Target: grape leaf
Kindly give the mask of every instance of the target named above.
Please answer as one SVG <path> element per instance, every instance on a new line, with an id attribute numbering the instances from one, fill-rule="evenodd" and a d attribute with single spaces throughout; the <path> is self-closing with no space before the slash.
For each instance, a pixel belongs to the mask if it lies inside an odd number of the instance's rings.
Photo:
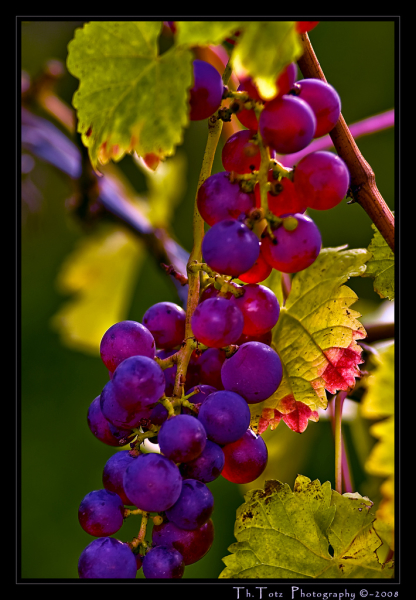
<path id="1" fill-rule="evenodd" d="M 179 46 L 202 46 L 215 45 L 219 44 L 234 33 L 242 23 L 238 21 L 175 21 L 176 30 L 175 39 L 175 43 Z"/>
<path id="2" fill-rule="evenodd" d="M 273 330 L 272 346 L 279 354 L 283 367 L 283 377 L 280 386 L 272 396 L 261 403 L 250 405 L 252 415 L 251 427 L 260 434 L 270 426 L 273 430 L 282 418 L 293 431 L 304 432 L 309 420 L 318 420 L 318 408 L 327 408 L 326 392 L 335 393 L 355 385 L 355 378 L 361 375 L 358 366 L 361 362 L 361 349 L 356 340 L 366 337 L 366 331 L 357 319 L 361 315 L 349 307 L 357 300 L 356 294 L 343 284 L 349 277 L 361 275 L 370 254 L 365 249 L 347 250 L 340 248 L 327 248 L 322 250 L 316 261 L 309 267 L 293 276 L 291 291 L 285 304 L 281 309 L 278 322 Z"/>
<path id="3" fill-rule="evenodd" d="M 342 578 L 393 578 L 393 563 L 384 565 L 379 562 L 376 552 L 382 543 L 374 528 L 375 516 L 370 512 L 373 502 L 357 493 L 341 495 L 331 489 L 330 481 L 321 485 L 318 480 L 312 481 L 300 474 L 296 479 L 292 492 L 289 485 L 275 480 L 266 480 L 264 489 L 250 490 L 245 496 L 245 503 L 238 508 L 234 531 L 236 541 L 228 549 L 231 554 L 223 558 L 226 567 L 218 577 L 223 579 L 272 578 L 307 578 L 311 579 Z"/>
<path id="4" fill-rule="evenodd" d="M 394 254 L 374 224 L 372 224 L 374 235 L 368 248 L 371 253 L 371 257 L 367 264 L 367 268 L 362 276 L 374 278 L 373 288 L 381 298 L 387 298 L 394 301 Z"/>
<path id="5" fill-rule="evenodd" d="M 99 354 L 99 345 L 104 332 L 112 325 L 125 317 L 145 253 L 143 243 L 134 235 L 125 231 L 113 229 L 103 230 L 82 240 L 77 248 L 67 257 L 58 274 L 57 285 L 60 292 L 72 295 L 55 314 L 52 318 L 51 325 L 59 333 L 64 344 L 76 350 L 80 350 L 93 355 Z"/>
<path id="6" fill-rule="evenodd" d="M 158 21 L 102 21 L 88 23 L 76 31 L 68 46 L 67 68 L 81 82 L 73 97 L 73 104 L 77 111 L 78 129 L 82 136 L 83 143 L 88 147 L 91 162 L 96 170 L 99 163 L 106 164 L 111 159 L 118 161 L 127 153 L 135 150 L 139 156 L 152 155 L 162 158 L 173 155 L 177 146 L 183 141 L 183 129 L 189 122 L 188 94 L 193 81 L 192 68 L 192 53 L 188 48 L 174 46 L 162 54 L 158 55 L 158 39 L 163 23 Z"/>

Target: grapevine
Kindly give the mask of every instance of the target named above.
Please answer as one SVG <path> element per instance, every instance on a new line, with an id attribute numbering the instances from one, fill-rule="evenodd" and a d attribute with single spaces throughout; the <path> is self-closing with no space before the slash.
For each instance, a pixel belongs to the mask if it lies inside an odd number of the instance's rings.
<path id="1" fill-rule="evenodd" d="M 236 515 L 235 538 L 218 578 L 291 578 L 284 554 L 280 563 L 267 529 L 264 544 L 255 537 L 265 512 L 271 524 L 284 505 L 290 524 L 270 528 L 307 546 L 304 568 L 295 561 L 293 571 L 311 578 L 394 578 L 394 542 L 380 560 L 383 529 L 376 529 L 372 501 L 352 488 L 342 432 L 342 409 L 347 395 L 358 396 L 366 374 L 359 370 L 372 337 L 395 335 L 363 327 L 351 306 L 356 299 L 345 283 L 350 277 L 373 276 L 371 259 L 382 249 L 384 261 L 394 260 L 394 217 L 375 185 L 374 173 L 359 151 L 342 116 L 342 99 L 324 77 L 308 35 L 320 21 L 277 21 L 272 24 L 285 40 L 273 71 L 265 72 L 246 57 L 245 41 L 259 38 L 256 24 L 216 22 L 201 32 L 196 22 L 128 22 L 122 31 L 131 45 L 139 48 L 143 34 L 149 35 L 142 82 L 125 91 L 124 110 L 111 109 L 106 122 L 87 97 L 100 93 L 83 58 L 90 42 L 92 55 L 103 41 L 118 36 L 122 21 L 90 23 L 77 30 L 68 48 L 67 70 L 80 82 L 73 99 L 87 177 L 83 181 L 89 196 L 99 198 L 96 214 L 105 209 L 145 239 L 163 273 L 174 283 L 179 297 L 178 303 L 161 298 L 149 306 L 140 319 L 121 319 L 102 332 L 98 351 L 109 379 L 89 403 L 86 423 L 94 438 L 115 451 L 102 469 L 103 488 L 89 491 L 79 502 L 78 523 L 93 539 L 79 553 L 78 572 L 79 579 L 183 579 L 189 566 L 203 560 L 215 542 L 215 497 L 209 485 L 221 477 L 236 485 L 251 485 L 265 472 L 271 458 L 264 436 L 283 421 L 295 436 L 319 419 L 319 410 L 333 410 L 335 487 L 299 475 L 293 486 L 269 479 L 262 490 L 251 487 Z M 115 189 L 103 167 L 132 153 L 155 172 L 174 155 L 181 142 L 181 127 L 190 122 L 205 121 L 207 139 L 194 197 L 191 250 L 188 255 L 175 241 L 140 219 Z M 325 248 L 310 211 L 330 211 L 346 199 L 361 205 L 374 224 L 375 241 L 369 249 Z M 128 122 L 134 102 L 145 108 L 147 87 L 153 92 L 174 68 L 181 85 L 172 85 L 160 100 L 168 126 L 160 127 L 157 101 L 154 120 Z M 216 62 L 192 53 L 194 48 L 212 48 L 219 44 L 225 57 L 221 73 Z M 220 172 L 212 173 L 224 126 L 232 121 L 237 130 L 222 145 Z M 171 38 L 171 48 L 159 56 L 152 47 L 162 30 Z M 306 539 L 315 515 L 328 521 L 316 539 Z M 123 523 L 138 518 L 137 535 L 131 539 L 123 538 Z M 329 134 L 336 150 L 314 149 L 315 143 Z M 350 557 L 353 548 L 362 558 L 357 569 Z M 351 524 L 351 539 L 342 530 L 343 518 Z M 301 511 L 305 516 L 302 528 L 295 518 Z M 96 61 L 102 77 L 106 66 Z M 309 558 L 323 548 L 316 561 Z"/>

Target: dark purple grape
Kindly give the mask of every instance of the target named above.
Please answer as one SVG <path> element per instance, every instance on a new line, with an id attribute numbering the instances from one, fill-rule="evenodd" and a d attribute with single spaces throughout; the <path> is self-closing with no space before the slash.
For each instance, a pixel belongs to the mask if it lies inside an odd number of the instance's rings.
<path id="1" fill-rule="evenodd" d="M 182 578 L 184 572 L 185 564 L 182 556 L 173 546 L 159 545 L 148 550 L 143 559 L 142 564 L 143 573 L 146 579 L 177 579 Z"/>
<path id="2" fill-rule="evenodd" d="M 87 420 L 89 428 L 95 437 L 102 442 L 110 446 L 119 446 L 121 440 L 127 437 L 131 433 L 131 429 L 123 429 L 117 428 L 106 419 L 102 413 L 100 405 L 100 396 L 97 396 L 90 405 L 88 409 Z"/>
<path id="3" fill-rule="evenodd" d="M 275 269 L 284 273 L 296 273 L 310 266 L 315 261 L 319 254 L 322 246 L 322 240 L 320 232 L 314 221 L 309 217 L 303 214 L 296 213 L 296 214 L 283 218 L 283 222 L 278 228 L 271 230 L 276 240 L 272 241 L 267 235 L 262 241 L 262 252 L 267 262 Z"/>
<path id="4" fill-rule="evenodd" d="M 149 418 L 152 424 L 155 425 L 161 425 L 167 420 L 168 416 L 168 412 L 166 408 L 161 403 L 157 403 L 153 408 L 150 414 Z"/>
<path id="5" fill-rule="evenodd" d="M 305 148 L 312 141 L 316 128 L 316 118 L 310 106 L 300 98 L 288 95 L 285 95 L 267 102 L 260 115 L 259 122 L 259 131 L 264 143 L 273 149 L 279 154 L 288 154 L 297 152 Z"/>
<path id="6" fill-rule="evenodd" d="M 270 397 L 277 389 L 281 382 L 283 373 L 281 360 L 276 352 L 269 346 L 260 342 L 248 342 L 241 345 L 235 353 L 229 358 L 227 358 L 222 367 L 221 376 L 225 390 L 229 390 L 243 397 L 247 403 L 252 404 L 260 402 Z"/>
<path id="7" fill-rule="evenodd" d="M 175 463 L 169 459 L 159 454 L 153 453 L 147 454 L 140 454 L 126 470 L 123 479 L 123 486 L 127 496 L 133 503 L 138 508 L 145 511 L 154 512 L 160 512 L 166 510 L 175 503 L 180 494 L 182 486 L 182 478 L 179 469 Z"/>
<path id="8" fill-rule="evenodd" d="M 100 344 L 100 355 L 105 365 L 111 373 L 122 361 L 131 356 L 138 355 L 146 356 L 150 358 L 155 358 L 156 346 L 155 341 L 149 330 L 143 324 L 130 320 L 126 320 L 117 323 L 110 327 L 105 333 Z"/>
<path id="9" fill-rule="evenodd" d="M 200 187 L 197 194 L 197 206 L 202 218 L 207 224 L 211 226 L 225 219 L 237 219 L 242 215 L 247 216 L 255 207 L 255 198 L 253 193 L 247 193 L 243 191 L 237 181 L 230 182 L 230 173 L 226 171 L 222 171 L 211 175 L 206 179 Z"/>
<path id="10" fill-rule="evenodd" d="M 123 524 L 124 516 L 124 506 L 122 500 L 118 494 L 106 489 L 91 491 L 83 499 L 80 504 L 78 512 L 78 518 L 81 526 L 88 534 L 98 537 L 108 536 L 117 532 Z"/>
<path id="11" fill-rule="evenodd" d="M 242 222 L 232 219 L 227 219 L 214 224 L 206 233 L 202 242 L 202 250 L 203 258 L 210 268 L 219 273 L 236 277 L 250 269 L 258 258 L 260 251 L 260 243 L 258 238 L 254 232 Z"/>
<path id="12" fill-rule="evenodd" d="M 194 459 L 202 453 L 206 443 L 206 432 L 201 422 L 193 416 L 184 414 L 172 416 L 163 423 L 158 433 L 158 444 L 163 455 L 175 462 L 186 462 Z"/>
<path id="13" fill-rule="evenodd" d="M 270 288 L 256 283 L 248 284 L 243 287 L 244 295 L 237 297 L 233 296 L 229 301 L 239 308 L 243 315 L 244 321 L 243 334 L 254 336 L 263 335 L 272 329 L 276 324 L 278 320 L 280 312 L 280 306 L 276 297 Z"/>
<path id="14" fill-rule="evenodd" d="M 185 334 L 185 322 L 186 314 L 183 308 L 176 304 L 171 302 L 164 301 L 152 305 L 145 313 L 143 317 L 143 323 L 153 335 L 157 348 L 172 349 L 180 345 L 183 341 Z"/>
<path id="15" fill-rule="evenodd" d="M 204 426 L 208 439 L 220 445 L 223 445 L 239 439 L 249 427 L 251 416 L 250 410 L 247 403 L 241 395 L 232 391 L 225 390 L 221 390 L 210 395 L 201 406 L 198 415 L 198 419 Z"/>
<path id="16" fill-rule="evenodd" d="M 226 479 L 234 483 L 241 484 L 249 483 L 255 480 L 262 474 L 266 467 L 268 459 L 268 453 L 266 444 L 262 438 L 249 429 L 240 439 L 233 443 L 224 446 L 223 449 L 225 460 L 224 467 L 221 474 Z"/>
<path id="17" fill-rule="evenodd" d="M 306 102 L 312 109 L 316 118 L 317 124 L 315 133 L 313 137 L 318 138 L 329 133 L 335 126 L 339 118 L 341 110 L 341 100 L 335 88 L 330 84 L 319 79 L 311 78 L 307 78 L 296 82 L 296 91 L 292 93 Z"/>
<path id="18" fill-rule="evenodd" d="M 175 381 L 177 369 L 177 365 L 176 364 L 163 370 L 164 375 L 166 384 L 165 387 L 165 395 L 168 397 L 172 396 L 174 388 Z M 167 350 L 161 349 L 156 351 L 156 356 L 162 359 L 167 358 L 176 353 L 175 349 Z"/>
<path id="19" fill-rule="evenodd" d="M 124 472 L 136 458 L 136 457 L 131 456 L 129 450 L 120 450 L 108 459 L 103 470 L 102 480 L 105 489 L 119 495 L 124 505 L 131 505 L 133 504 L 127 496 L 124 490 L 123 483 Z"/>
<path id="20" fill-rule="evenodd" d="M 78 563 L 78 570 L 79 578 L 84 579 L 132 579 L 136 578 L 137 570 L 137 565 L 135 556 L 128 545 L 112 537 L 102 537 L 92 541 L 81 553 Z"/>
<path id="21" fill-rule="evenodd" d="M 166 515 L 169 520 L 182 529 L 189 530 L 193 530 L 198 528 L 208 521 L 212 514 L 214 506 L 214 498 L 212 493 L 207 486 L 203 482 L 193 479 L 183 479 L 181 494 L 175 504 L 166 511 Z"/>
<path id="22" fill-rule="evenodd" d="M 119 404 L 124 408 L 128 410 L 134 409 L 141 411 L 153 408 L 157 401 L 164 395 L 166 382 L 163 371 L 154 359 L 142 356 L 133 356 L 124 360 L 116 369 L 113 374 L 112 383 L 114 393 Z"/>
<path id="23" fill-rule="evenodd" d="M 226 357 L 225 351 L 220 348 L 207 348 L 202 354 L 199 359 L 199 379 L 200 383 L 209 385 L 219 390 L 223 389 L 223 386 L 221 378 L 221 369 Z"/>
<path id="24" fill-rule="evenodd" d="M 343 160 L 336 154 L 326 151 L 317 151 L 309 154 L 302 159 L 296 166 L 293 181 L 297 194 L 308 207 L 317 210 L 328 210 L 338 205 L 343 199 L 347 193 L 350 182 L 350 176 L 348 168 Z"/>
<path id="25" fill-rule="evenodd" d="M 148 420 L 150 417 L 152 406 L 146 407 L 141 410 L 137 410 L 134 406 L 128 410 L 119 404 L 113 385 L 113 380 L 109 380 L 104 387 L 100 396 L 100 407 L 103 415 L 114 427 L 122 429 L 131 429 L 139 426 L 143 420 Z"/>
<path id="26" fill-rule="evenodd" d="M 194 564 L 203 558 L 212 546 L 214 538 L 214 526 L 211 518 L 206 523 L 199 528 L 194 530 L 184 530 L 178 527 L 173 523 L 168 521 L 161 524 L 153 526 L 152 535 L 152 542 L 156 545 L 171 545 L 178 550 L 183 557 L 185 565 Z"/>
<path id="27" fill-rule="evenodd" d="M 191 320 L 191 325 L 194 336 L 201 343 L 212 348 L 219 348 L 227 346 L 235 342 L 242 333 L 244 324 L 244 319 L 241 311 L 226 298 L 218 297 L 208 299 L 197 305 Z"/>
<path id="28" fill-rule="evenodd" d="M 196 59 L 193 63 L 194 84 L 190 90 L 190 97 L 189 101 L 191 109 L 190 112 L 190 121 L 202 120 L 210 117 L 221 105 L 224 88 L 222 77 L 213 65 L 205 61 Z"/>
<path id="29" fill-rule="evenodd" d="M 196 389 L 200 390 L 188 399 L 192 403 L 196 405 L 198 410 L 200 406 L 210 394 L 218 390 L 212 386 L 204 384 L 199 384 L 201 385 L 194 386 L 187 391 L 186 394 L 187 395 L 194 391 Z M 182 406 L 182 413 L 189 414 L 193 415 L 195 412 L 185 406 Z"/>
<path id="30" fill-rule="evenodd" d="M 201 454 L 195 459 L 179 465 L 180 471 L 184 479 L 195 479 L 204 483 L 208 483 L 215 480 L 220 475 L 224 465 L 224 455 L 221 447 L 211 440 L 207 440 L 206 446 Z"/>

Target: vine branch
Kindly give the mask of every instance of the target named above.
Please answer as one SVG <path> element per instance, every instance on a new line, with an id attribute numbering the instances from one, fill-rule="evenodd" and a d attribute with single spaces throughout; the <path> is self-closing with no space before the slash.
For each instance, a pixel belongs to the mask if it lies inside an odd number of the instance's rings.
<path id="1" fill-rule="evenodd" d="M 362 155 L 341 113 L 337 123 L 330 133 L 332 141 L 337 152 L 347 165 L 351 178 L 350 186 L 354 199 L 365 211 L 371 219 L 393 252 L 394 252 L 394 216 L 378 190 L 375 180 L 375 175 L 371 167 Z M 327 81 L 312 46 L 307 33 L 300 35 L 304 51 L 302 56 L 297 62 L 304 78 L 316 78 Z"/>

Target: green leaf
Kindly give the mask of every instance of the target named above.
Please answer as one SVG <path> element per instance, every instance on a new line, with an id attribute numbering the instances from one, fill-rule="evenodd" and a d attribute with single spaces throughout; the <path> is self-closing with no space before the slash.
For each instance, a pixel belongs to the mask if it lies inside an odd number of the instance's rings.
<path id="1" fill-rule="evenodd" d="M 171 47 L 165 54 L 158 55 L 158 39 L 163 22 L 100 21 L 88 23 L 76 31 L 68 47 L 67 67 L 70 72 L 81 81 L 73 99 L 73 104 L 77 111 L 78 129 L 82 136 L 83 143 L 88 147 L 92 165 L 97 169 L 98 163 L 105 164 L 111 159 L 118 161 L 127 153 L 135 150 L 139 156 L 153 154 L 162 159 L 175 153 L 176 146 L 182 143 L 184 127 L 189 123 L 188 91 L 192 84 L 192 54 L 188 48 Z"/>
<path id="2" fill-rule="evenodd" d="M 366 271 L 361 275 L 364 277 L 370 277 L 374 278 L 374 289 L 381 298 L 387 298 L 394 301 L 394 254 L 374 224 L 372 224 L 374 235 L 368 249 L 372 256 L 368 262 Z"/>
<path id="3" fill-rule="evenodd" d="M 236 21 L 175 21 L 176 30 L 175 39 L 175 43 L 179 46 L 207 46 L 212 44 L 216 45 L 221 43 L 228 37 L 232 35 L 240 26 L 242 22 Z"/>
<path id="4" fill-rule="evenodd" d="M 310 579 L 343 578 L 393 578 L 393 564 L 381 565 L 376 552 L 382 543 L 374 528 L 375 517 L 370 511 L 373 504 L 370 500 L 357 494 L 341 495 L 332 490 L 329 481 L 321 485 L 318 480 L 312 481 L 306 477 L 298 475 L 292 491 L 288 485 L 274 480 L 266 481 L 264 489 L 249 491 L 245 496 L 245 503 L 238 509 L 234 532 L 237 541 L 228 548 L 231 554 L 222 559 L 226 566 L 218 578 L 224 579 L 239 578 L 243 579 L 252 578 L 306 578 Z"/>
<path id="5" fill-rule="evenodd" d="M 268 399 L 261 403 L 250 406 L 252 416 L 251 427 L 260 434 L 270 425 L 273 430 L 282 418 L 294 431 L 303 432 L 310 420 L 318 420 L 317 409 L 327 407 L 326 390 L 332 393 L 346 389 L 355 384 L 355 378 L 360 375 L 357 365 L 361 363 L 361 348 L 356 340 L 366 337 L 365 330 L 358 320 L 360 314 L 349 307 L 357 300 L 356 294 L 343 283 L 351 277 L 361 275 L 369 256 L 365 249 L 347 250 L 340 248 L 327 248 L 322 250 L 316 261 L 308 268 L 298 273 L 293 277 L 291 290 L 285 305 L 281 309 L 279 319 L 273 331 L 272 345 L 279 355 L 283 365 L 283 379 L 277 391 Z"/>

